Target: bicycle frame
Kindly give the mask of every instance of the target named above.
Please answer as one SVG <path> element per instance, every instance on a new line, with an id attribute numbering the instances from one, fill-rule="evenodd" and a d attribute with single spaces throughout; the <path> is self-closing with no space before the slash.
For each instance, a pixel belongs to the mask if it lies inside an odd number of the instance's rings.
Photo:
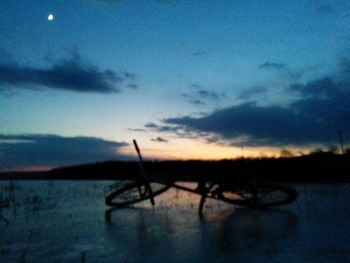
<path id="1" fill-rule="evenodd" d="M 140 177 L 141 181 L 137 181 L 127 184 L 122 187 L 118 184 L 113 184 L 104 189 L 109 193 L 105 192 L 106 202 L 107 205 L 121 207 L 127 206 L 134 203 L 149 199 L 153 207 L 155 203 L 154 196 L 162 193 L 170 188 L 174 188 L 200 195 L 201 197 L 199 205 L 199 213 L 202 213 L 206 199 L 209 198 L 223 201 L 235 205 L 253 207 L 266 207 L 284 205 L 294 201 L 297 197 L 297 191 L 293 188 L 287 186 L 275 185 L 259 185 L 253 182 L 243 185 L 230 185 L 223 187 L 220 182 L 206 180 L 205 178 L 199 179 L 197 188 L 192 188 L 177 184 L 170 179 L 166 179 L 163 177 L 147 175 L 144 169 L 142 155 L 135 139 L 133 140 L 134 146 L 138 154 L 139 159 Z M 126 193 L 135 193 L 136 187 L 138 190 L 138 197 L 133 196 L 127 201 L 119 203 L 117 202 L 113 202 L 113 199 Z M 154 191 L 151 186 L 151 183 L 158 183 L 164 186 L 160 190 Z"/>

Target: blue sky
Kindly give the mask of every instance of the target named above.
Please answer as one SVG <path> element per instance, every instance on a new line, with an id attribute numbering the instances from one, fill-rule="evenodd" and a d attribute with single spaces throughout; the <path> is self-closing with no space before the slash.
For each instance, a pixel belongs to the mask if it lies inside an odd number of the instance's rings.
<path id="1" fill-rule="evenodd" d="M 155 0 L 133 1 L 128 0 L 50 1 L 1 1 L 0 34 L 0 135 L 0 170 L 28 167 L 47 167 L 110 159 L 124 159 L 135 155 L 129 142 L 136 137 L 146 157 L 160 159 L 181 158 L 232 158 L 243 155 L 254 156 L 276 154 L 285 148 L 297 153 L 320 147 L 326 148 L 337 144 L 337 131 L 341 129 L 345 140 L 349 137 L 349 110 L 350 90 L 348 85 L 350 78 L 349 48 L 350 38 L 350 4 L 345 1 L 236 1 Z M 60 156 L 46 154 L 46 149 L 38 152 L 39 145 L 49 150 L 69 142 L 75 138 L 77 142 L 74 152 L 78 157 L 69 161 L 64 157 L 71 156 L 72 148 L 62 148 Z M 90 139 L 96 142 L 96 152 L 108 146 L 108 155 L 85 155 L 83 143 Z M 38 156 L 35 162 L 28 156 L 29 149 Z M 51 22 L 47 18 L 51 12 L 55 16 Z M 5 156 L 10 153 L 13 158 L 9 162 Z"/>

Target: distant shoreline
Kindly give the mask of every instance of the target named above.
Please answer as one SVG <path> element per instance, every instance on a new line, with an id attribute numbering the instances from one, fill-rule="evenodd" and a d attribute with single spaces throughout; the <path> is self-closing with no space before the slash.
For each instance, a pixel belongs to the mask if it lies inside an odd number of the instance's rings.
<path id="1" fill-rule="evenodd" d="M 1 172 L 0 175 L 0 180 L 47 180 L 48 178 L 49 171 L 39 171 L 23 172 L 19 172 L 13 171 L 15 172 Z"/>
<path id="2" fill-rule="evenodd" d="M 196 181 L 200 180 L 217 181 L 235 181 L 238 179 L 248 180 L 253 176 L 259 179 L 263 179 L 270 182 L 295 183 L 333 183 L 350 182 L 349 166 L 350 160 L 350 153 L 339 155 L 326 152 L 306 156 L 287 158 L 240 159 L 234 160 L 208 161 L 149 161 L 144 163 L 146 172 L 157 177 L 166 177 L 178 181 Z M 138 163 L 134 161 L 109 161 L 107 162 L 97 163 L 58 168 L 49 171 L 11 172 L 4 172 L 0 173 L 0 180 L 135 180 L 140 178 L 140 175 Z"/>

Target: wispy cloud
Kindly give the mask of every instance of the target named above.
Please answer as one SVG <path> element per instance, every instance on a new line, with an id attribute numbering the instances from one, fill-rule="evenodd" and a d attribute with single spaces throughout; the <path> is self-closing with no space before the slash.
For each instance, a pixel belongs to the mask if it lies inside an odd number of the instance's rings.
<path id="1" fill-rule="evenodd" d="M 267 61 L 257 66 L 258 69 L 264 71 L 274 72 L 281 75 L 284 78 L 286 78 L 292 81 L 296 81 L 300 80 L 303 75 L 305 70 L 297 70 L 284 63 L 280 62 L 273 62 Z"/>
<path id="2" fill-rule="evenodd" d="M 197 57 L 201 57 L 206 55 L 210 52 L 207 50 L 196 50 L 198 51 L 194 51 L 190 54 L 192 54 L 192 56 Z"/>
<path id="3" fill-rule="evenodd" d="M 73 52 L 69 58 L 55 61 L 50 61 L 50 65 L 45 68 L 38 68 L 26 65 L 21 65 L 15 62 L 1 63 L 0 61 L 0 85 L 10 87 L 41 90 L 45 89 L 68 90 L 78 92 L 109 93 L 118 92 L 122 89 L 125 81 L 135 78 L 135 75 L 131 73 L 118 73 L 110 69 L 102 71 L 97 67 L 83 59 L 78 52 Z"/>
<path id="4" fill-rule="evenodd" d="M 165 118 L 162 124 L 152 128 L 160 132 L 168 132 L 180 136 L 204 137 L 210 142 L 210 138 L 221 139 L 237 146 L 277 146 L 282 147 L 286 145 L 304 146 L 314 144 L 337 144 L 337 130 L 342 130 L 346 137 L 350 136 L 350 109 L 349 105 L 350 99 L 350 61 L 343 58 L 339 74 L 322 77 L 306 83 L 296 83 L 284 89 L 294 95 L 294 101 L 287 105 L 272 105 L 262 106 L 255 102 L 245 103 L 217 110 L 200 117 L 194 117 L 190 115 L 173 118 Z M 256 88 L 245 94 L 248 96 L 256 92 L 264 92 L 265 88 Z"/>
<path id="5" fill-rule="evenodd" d="M 242 91 L 241 91 L 237 98 L 241 100 L 248 100 L 252 98 L 253 96 L 265 93 L 269 90 L 266 87 L 262 86 L 256 86 L 249 88 Z"/>
<path id="6" fill-rule="evenodd" d="M 203 88 L 200 84 L 196 83 L 193 83 L 189 86 L 192 88 L 198 89 L 202 89 Z"/>
<path id="7" fill-rule="evenodd" d="M 155 142 L 166 143 L 169 141 L 161 137 L 155 137 L 157 138 L 152 138 L 151 141 Z"/>
<path id="8" fill-rule="evenodd" d="M 264 63 L 259 65 L 258 68 L 259 69 L 272 69 L 276 70 L 285 69 L 286 67 L 287 66 L 283 63 L 270 62 L 266 62 Z"/>
<path id="9" fill-rule="evenodd" d="M 203 99 L 219 100 L 220 98 L 225 97 L 225 94 L 223 93 L 219 93 L 215 91 L 211 90 L 201 89 L 196 92 L 196 95 Z"/>
<path id="10" fill-rule="evenodd" d="M 53 135 L 25 134 L 27 135 L 0 135 L 0 170 L 11 170 L 29 166 L 50 166 L 48 167 L 70 165 L 93 162 L 100 161 L 120 159 L 128 159 L 128 157 L 119 152 L 120 148 L 129 144 L 121 142 L 110 141 L 94 137 L 65 137 Z"/>
<path id="11" fill-rule="evenodd" d="M 226 97 L 226 94 L 222 92 L 218 92 L 213 90 L 207 89 L 206 89 L 202 86 L 198 84 L 192 84 L 189 86 L 193 89 L 188 92 L 182 93 L 181 96 L 187 99 L 191 104 L 198 105 L 204 105 L 208 102 L 213 101 L 217 101 Z"/>
<path id="12" fill-rule="evenodd" d="M 151 122 L 146 124 L 145 123 L 144 128 L 147 130 L 153 130 L 159 132 L 173 132 L 178 128 L 176 127 L 171 126 L 160 124 L 162 125 L 159 125 Z"/>
<path id="13" fill-rule="evenodd" d="M 136 79 L 136 74 L 128 72 L 129 71 L 125 71 L 121 73 L 124 78 L 127 79 L 131 80 Z"/>
<path id="14" fill-rule="evenodd" d="M 147 132 L 147 129 L 139 128 L 129 128 L 126 130 L 133 132 Z"/>
<path id="15" fill-rule="evenodd" d="M 194 100 L 190 100 L 189 102 L 194 105 L 205 105 L 207 104 L 203 101 L 199 99 L 192 99 Z"/>
<path id="16" fill-rule="evenodd" d="M 145 128 L 158 128 L 158 125 L 152 122 L 148 122 L 150 123 L 145 124 Z"/>
<path id="17" fill-rule="evenodd" d="M 126 84 L 125 87 L 132 89 L 137 89 L 140 87 L 136 84 Z"/>

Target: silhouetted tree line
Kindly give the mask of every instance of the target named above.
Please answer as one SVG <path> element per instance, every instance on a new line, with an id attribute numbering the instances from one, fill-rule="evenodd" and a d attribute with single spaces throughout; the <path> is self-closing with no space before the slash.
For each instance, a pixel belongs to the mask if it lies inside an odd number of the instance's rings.
<path id="1" fill-rule="evenodd" d="M 145 161 L 144 167 L 147 174 L 156 177 L 164 177 L 186 181 L 196 181 L 201 179 L 236 183 L 255 180 L 255 181 L 280 182 L 303 182 L 314 183 L 337 182 L 350 182 L 349 168 L 350 162 L 350 152 L 348 151 L 344 154 L 336 154 L 331 151 L 316 151 L 311 154 L 297 157 L 265 158 L 256 159 L 244 158 L 231 160 L 209 161 Z M 54 169 L 46 173 L 6 173 L 0 174 L 0 179 L 33 179 L 78 180 L 136 180 L 141 178 L 138 163 L 131 161 L 107 161 L 109 162 L 95 163 Z"/>

